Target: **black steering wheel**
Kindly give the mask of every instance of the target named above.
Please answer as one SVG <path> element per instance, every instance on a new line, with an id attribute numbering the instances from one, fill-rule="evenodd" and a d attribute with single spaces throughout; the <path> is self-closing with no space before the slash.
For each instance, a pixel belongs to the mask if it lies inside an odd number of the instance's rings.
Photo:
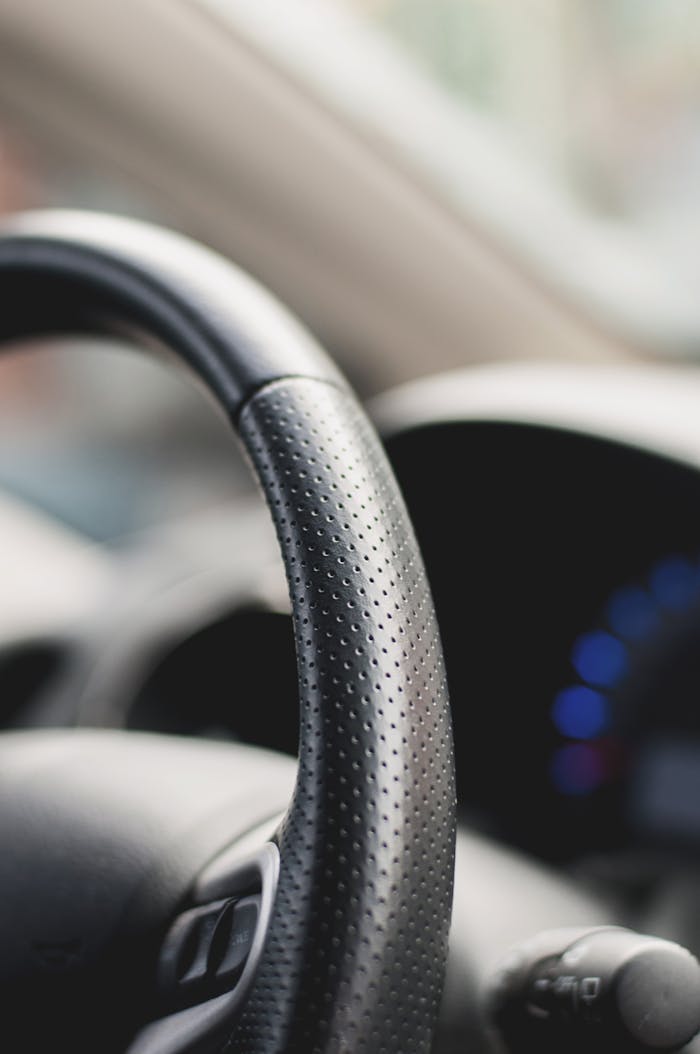
<path id="1" fill-rule="evenodd" d="M 271 841 L 279 851 L 279 872 L 258 957 L 242 999 L 224 991 L 198 1005 L 149 1012 L 151 1023 L 134 1042 L 134 1051 L 221 1050 L 251 1054 L 405 1054 L 429 1051 L 442 986 L 452 897 L 455 800 L 451 729 L 440 642 L 429 587 L 408 515 L 379 441 L 343 378 L 303 329 L 265 292 L 228 262 L 185 239 L 138 222 L 81 213 L 50 212 L 21 215 L 5 223 L 0 238 L 1 339 L 6 342 L 44 334 L 134 335 L 140 344 L 163 345 L 186 361 L 214 394 L 241 437 L 274 518 L 293 604 L 300 701 L 299 761 L 293 798 Z M 8 946 L 17 954 L 0 962 L 0 984 L 42 1014 L 40 972 L 61 941 L 32 939 L 32 963 L 24 958 L 25 927 L 40 893 L 79 920 L 100 893 L 90 841 L 96 828 L 75 803 L 76 770 L 104 768 L 131 733 L 71 733 L 62 737 L 87 736 L 81 758 L 60 766 L 48 733 L 5 734 L 0 745 L 0 836 L 11 860 L 0 867 L 0 900 L 14 907 Z M 175 914 L 193 906 L 185 885 L 213 854 L 214 842 L 200 839 L 197 865 L 181 870 L 153 916 L 142 910 L 147 941 L 145 977 Z M 98 952 L 109 960 L 136 882 L 117 845 L 118 867 L 101 868 L 99 882 L 130 883 Z M 61 844 L 45 850 L 57 825 L 83 841 L 62 872 Z M 142 892 L 157 871 L 166 886 L 154 849 L 138 873 L 139 905 L 159 899 Z M 174 782 L 187 779 L 189 744 L 178 744 Z M 44 778 L 52 809 L 27 810 L 27 797 L 34 801 Z M 116 765 L 122 784 L 135 781 L 148 760 L 127 771 Z M 224 780 L 250 779 L 251 765 L 243 776 L 223 760 Z M 60 958 L 64 975 L 72 977 L 67 936 Z M 90 948 L 88 914 L 77 946 Z M 154 794 L 143 779 L 143 809 Z M 67 1049 L 54 1031 L 54 1049 Z M 92 1049 L 108 1049 L 91 1035 Z"/>

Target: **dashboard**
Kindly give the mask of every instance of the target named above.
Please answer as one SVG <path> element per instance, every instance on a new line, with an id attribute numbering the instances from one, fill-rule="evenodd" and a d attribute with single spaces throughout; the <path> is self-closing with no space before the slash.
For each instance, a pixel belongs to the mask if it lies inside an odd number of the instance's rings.
<path id="1" fill-rule="evenodd" d="M 413 518 L 433 588 L 445 649 L 454 717 L 460 806 L 465 825 L 554 865 L 570 865 L 611 853 L 696 855 L 700 847 L 700 551 L 700 447 L 693 408 L 700 405 L 700 385 L 692 372 L 638 367 L 519 366 L 462 371 L 389 392 L 372 406 Z M 99 619 L 89 607 L 63 642 L 55 629 L 48 649 L 45 632 L 6 642 L 0 654 L 0 681 L 18 682 L 8 723 L 109 725 L 238 739 L 294 753 L 296 741 L 295 668 L 291 627 L 281 570 L 262 505 L 247 497 L 243 511 L 225 506 L 195 531 L 185 561 L 182 544 L 165 564 L 157 533 L 138 558 L 117 556 Z M 231 698 L 231 670 L 235 670 L 236 698 Z"/>
<path id="2" fill-rule="evenodd" d="M 700 713 L 700 477 L 693 449 L 695 425 L 683 412 L 696 393 L 664 390 L 663 373 L 550 368 L 534 375 L 521 369 L 485 372 L 486 384 L 465 373 L 411 387 L 383 404 L 388 446 L 426 557 L 445 646 L 455 724 L 460 802 L 472 825 L 548 861 L 560 863 L 611 852 L 694 852 L 700 844 Z"/>
<path id="3" fill-rule="evenodd" d="M 427 561 L 445 645 L 455 723 L 461 801 L 475 823 L 510 843 L 553 860 L 669 837 L 692 841 L 699 837 L 700 717 L 696 709 L 700 678 L 700 481 L 695 470 L 660 457 L 591 437 L 528 424 L 472 422 L 411 431 L 393 439 L 391 450 Z"/>

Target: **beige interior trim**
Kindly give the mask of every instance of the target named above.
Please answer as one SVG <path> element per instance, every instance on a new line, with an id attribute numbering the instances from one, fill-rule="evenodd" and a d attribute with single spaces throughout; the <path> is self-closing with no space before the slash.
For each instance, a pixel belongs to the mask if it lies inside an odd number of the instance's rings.
<path id="1" fill-rule="evenodd" d="M 286 300 L 360 379 L 367 375 L 370 389 L 472 361 L 529 356 L 589 359 L 622 354 L 620 346 L 534 283 L 388 158 L 377 153 L 362 137 L 246 41 L 193 8 L 169 0 L 0 0 L 0 112 L 44 141 L 117 175 L 148 195 L 158 215 L 228 253 Z"/>

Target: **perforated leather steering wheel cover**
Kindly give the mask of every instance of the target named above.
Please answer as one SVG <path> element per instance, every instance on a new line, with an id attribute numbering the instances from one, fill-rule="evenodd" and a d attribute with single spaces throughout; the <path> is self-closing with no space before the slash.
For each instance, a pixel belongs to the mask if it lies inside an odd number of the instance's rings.
<path id="1" fill-rule="evenodd" d="M 279 835 L 282 873 L 266 951 L 243 1017 L 225 1041 L 228 1051 L 255 1052 L 426 1052 L 429 1048 L 444 972 L 452 888 L 455 814 L 450 720 L 440 644 L 429 587 L 406 510 L 376 435 L 334 368 L 300 327 L 235 269 L 185 240 L 134 222 L 55 214 L 16 221 L 0 241 L 0 284 L 12 294 L 0 340 L 54 330 L 118 333 L 131 326 L 171 346 L 198 371 L 236 421 L 275 519 L 293 601 L 301 701 L 300 764 L 295 796 Z M 218 280 L 209 284 L 204 274 L 212 264 Z"/>

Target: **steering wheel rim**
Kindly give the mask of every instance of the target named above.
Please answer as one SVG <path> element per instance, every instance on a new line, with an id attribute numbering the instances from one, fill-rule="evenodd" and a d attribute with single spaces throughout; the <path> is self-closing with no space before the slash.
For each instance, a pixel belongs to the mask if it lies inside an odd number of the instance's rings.
<path id="1" fill-rule="evenodd" d="M 186 239 L 136 221 L 79 213 L 28 213 L 5 224 L 0 235 L 0 286 L 5 292 L 0 342 L 63 331 L 107 335 L 137 334 L 139 344 L 163 343 L 189 363 L 223 406 L 243 442 L 275 522 L 292 600 L 299 680 L 300 744 L 296 790 L 278 834 L 280 878 L 264 953 L 242 1016 L 221 1035 L 219 1049 L 259 1054 L 282 1052 L 425 1054 L 430 1047 L 446 962 L 454 863 L 455 799 L 451 727 L 441 648 L 430 591 L 406 509 L 377 436 L 340 374 L 304 330 L 268 295 L 232 265 Z"/>

